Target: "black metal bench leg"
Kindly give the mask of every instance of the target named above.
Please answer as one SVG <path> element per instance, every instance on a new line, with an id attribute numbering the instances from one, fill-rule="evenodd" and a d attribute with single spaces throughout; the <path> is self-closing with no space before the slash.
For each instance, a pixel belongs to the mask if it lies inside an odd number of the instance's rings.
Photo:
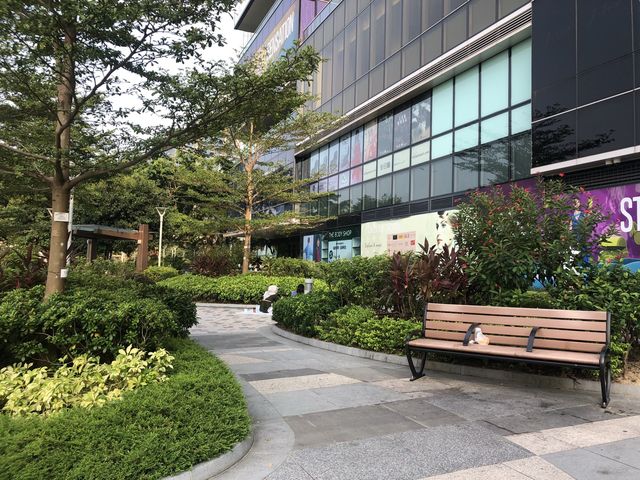
<path id="1" fill-rule="evenodd" d="M 606 364 L 601 364 L 600 369 L 600 378 L 602 398 L 602 408 L 606 408 L 608 406 L 610 399 L 611 377 L 610 365 Z"/>
<path id="2" fill-rule="evenodd" d="M 406 350 L 406 354 L 408 362 L 412 375 L 410 381 L 414 381 L 424 376 L 424 370 L 426 362 L 426 352 L 422 352 L 422 357 L 419 371 L 417 371 L 411 354 L 411 349 L 407 347 Z"/>

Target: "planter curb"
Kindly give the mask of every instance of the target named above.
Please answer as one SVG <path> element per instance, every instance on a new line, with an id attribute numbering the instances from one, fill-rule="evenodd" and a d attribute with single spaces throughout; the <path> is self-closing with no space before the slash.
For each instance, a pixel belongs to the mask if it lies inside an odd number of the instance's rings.
<path id="1" fill-rule="evenodd" d="M 252 430 L 247 438 L 238 444 L 230 451 L 214 459 L 197 464 L 189 470 L 175 475 L 163 478 L 162 480 L 206 480 L 216 476 L 222 473 L 233 466 L 245 457 L 251 448 L 254 442 L 254 432 Z"/>
<path id="2" fill-rule="evenodd" d="M 433 361 L 427 361 L 427 370 L 498 380 L 503 380 L 531 386 L 593 392 L 600 392 L 600 382 L 592 380 L 554 377 L 497 369 L 483 368 L 471 366 Z M 271 325 L 272 333 L 296 342 L 338 353 L 385 362 L 408 367 L 407 360 L 404 356 L 375 352 L 328 342 L 298 335 L 285 330 L 275 325 Z M 640 385 L 625 384 L 613 382 L 611 386 L 611 392 L 624 395 L 640 395 Z M 411 375 L 407 371 L 407 376 Z"/>

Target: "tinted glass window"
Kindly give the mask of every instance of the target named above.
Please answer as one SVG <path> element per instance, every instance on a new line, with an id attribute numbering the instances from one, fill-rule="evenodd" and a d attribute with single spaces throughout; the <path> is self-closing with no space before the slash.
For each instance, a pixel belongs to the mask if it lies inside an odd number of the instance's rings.
<path id="1" fill-rule="evenodd" d="M 392 172 L 393 168 L 393 155 L 388 155 L 378 159 L 377 163 L 378 167 L 377 174 L 379 176 L 385 175 Z"/>
<path id="2" fill-rule="evenodd" d="M 402 0 L 386 0 L 386 28 L 385 32 L 386 54 L 387 57 L 399 50 L 402 44 Z"/>
<path id="3" fill-rule="evenodd" d="M 375 96 L 383 90 L 384 86 L 384 64 L 381 64 L 372 70 L 369 76 L 369 93 L 370 97 Z"/>
<path id="4" fill-rule="evenodd" d="M 394 150 L 405 148 L 410 144 L 411 128 L 411 107 L 407 107 L 395 113 L 394 118 Z"/>
<path id="5" fill-rule="evenodd" d="M 363 203 L 364 209 L 368 209 L 375 208 L 377 203 L 376 198 L 376 180 L 371 180 L 363 184 Z"/>
<path id="6" fill-rule="evenodd" d="M 634 130 L 633 94 L 631 93 L 579 109 L 577 114 L 578 124 L 577 128 L 578 136 L 578 156 L 581 157 L 628 147 L 634 145 Z"/>
<path id="7" fill-rule="evenodd" d="M 374 66 L 378 64 L 384 60 L 385 54 L 385 0 L 374 0 L 371 7 L 371 51 L 370 55 L 371 65 Z"/>
<path id="8" fill-rule="evenodd" d="M 329 156 L 329 163 L 328 174 L 338 173 L 339 163 L 339 143 L 336 139 L 336 141 L 330 143 Z"/>
<path id="9" fill-rule="evenodd" d="M 469 7 L 469 35 L 471 36 L 476 34 L 494 23 L 496 19 L 496 4 L 495 0 L 471 0 Z"/>
<path id="10" fill-rule="evenodd" d="M 380 118 L 378 124 L 378 155 L 385 155 L 392 151 L 393 141 L 393 128 L 394 124 L 393 119 L 393 114 L 389 114 Z"/>
<path id="11" fill-rule="evenodd" d="M 350 208 L 351 212 L 358 212 L 362 210 L 362 185 L 352 186 L 350 190 L 350 204 L 351 202 Z"/>
<path id="12" fill-rule="evenodd" d="M 339 196 L 337 192 L 332 193 L 328 198 L 329 202 L 328 209 L 328 215 L 331 216 L 335 216 L 338 214 Z"/>
<path id="13" fill-rule="evenodd" d="M 504 113 L 490 118 L 481 122 L 481 143 L 486 143 L 509 135 L 509 113 Z"/>
<path id="14" fill-rule="evenodd" d="M 511 111 L 511 133 L 512 135 L 531 129 L 531 106 L 532 105 L 528 104 Z"/>
<path id="15" fill-rule="evenodd" d="M 400 81 L 402 72 L 401 66 L 402 52 L 399 52 L 395 54 L 385 62 L 385 89 Z"/>
<path id="16" fill-rule="evenodd" d="M 320 149 L 319 158 L 319 167 L 318 171 L 321 175 L 325 175 L 328 171 L 329 146 L 327 145 L 326 145 Z"/>
<path id="17" fill-rule="evenodd" d="M 432 132 L 434 135 L 443 132 L 452 128 L 453 122 L 453 79 L 448 81 L 435 87 L 432 92 Z"/>
<path id="18" fill-rule="evenodd" d="M 357 50 L 356 73 L 356 78 L 358 78 L 364 74 L 369 70 L 370 46 L 370 9 L 368 8 L 358 16 L 357 23 Z"/>
<path id="19" fill-rule="evenodd" d="M 534 114 L 533 119 L 539 119 L 548 116 L 557 114 L 569 109 L 576 107 L 576 80 L 574 76 L 558 83 L 539 89 L 534 91 L 532 101 Z"/>
<path id="20" fill-rule="evenodd" d="M 486 186 L 492 184 L 509 181 L 509 155 L 508 142 L 504 140 L 481 146 L 481 186 Z"/>
<path id="21" fill-rule="evenodd" d="M 346 113 L 353 109 L 355 105 L 355 85 L 353 84 L 346 88 L 343 92 L 343 105 L 342 112 Z"/>
<path id="22" fill-rule="evenodd" d="M 422 0 L 404 0 L 403 5 L 403 23 L 402 27 L 403 37 L 403 45 L 405 45 L 422 33 L 421 24 L 421 10 L 423 2 Z"/>
<path id="23" fill-rule="evenodd" d="M 356 30 L 357 32 L 357 27 L 356 22 L 352 22 L 345 30 L 344 68 L 344 86 L 350 85 L 354 81 L 356 77 L 357 39 Z"/>
<path id="24" fill-rule="evenodd" d="M 421 65 L 420 60 L 421 56 L 420 51 L 420 45 L 421 47 L 420 39 L 417 39 L 410 44 L 404 47 L 402 51 L 402 59 L 403 75 L 407 76 L 417 70 Z"/>
<path id="25" fill-rule="evenodd" d="M 516 180 L 530 176 L 531 162 L 531 136 L 530 132 L 525 134 L 511 138 L 512 178 Z"/>
<path id="26" fill-rule="evenodd" d="M 444 50 L 447 51 L 463 42 L 467 39 L 467 13 L 468 7 L 465 6 L 460 9 L 445 19 L 444 24 Z"/>
<path id="27" fill-rule="evenodd" d="M 505 51 L 482 63 L 481 72 L 481 115 L 485 116 L 508 107 L 509 103 L 509 99 L 508 95 L 509 89 L 509 52 Z"/>
<path id="28" fill-rule="evenodd" d="M 474 150 L 458 153 L 454 157 L 454 192 L 460 192 L 477 188 L 479 179 L 479 171 L 478 152 Z"/>
<path id="29" fill-rule="evenodd" d="M 533 139 L 533 153 L 532 158 L 534 167 L 576 158 L 576 112 L 570 112 L 537 122 L 532 125 Z"/>
<path id="30" fill-rule="evenodd" d="M 458 126 L 478 119 L 479 101 L 479 68 L 476 66 L 455 77 L 455 125 Z"/>
<path id="31" fill-rule="evenodd" d="M 463 4 L 467 0 L 444 0 L 444 14 L 446 15 L 450 13 L 457 8 Z"/>
<path id="32" fill-rule="evenodd" d="M 441 20 L 444 15 L 443 5 L 444 1 L 442 0 L 432 0 L 423 2 L 422 17 L 422 30 L 424 31 Z"/>
<path id="33" fill-rule="evenodd" d="M 377 206 L 380 207 L 391 205 L 393 200 L 392 195 L 392 175 L 387 176 L 382 178 L 377 178 L 377 200 L 378 198 Z"/>
<path id="34" fill-rule="evenodd" d="M 435 138 L 431 140 L 431 155 L 433 159 L 448 155 L 452 153 L 453 145 L 453 135 L 450 133 Z"/>
<path id="35" fill-rule="evenodd" d="M 458 152 L 472 148 L 478 145 L 479 130 L 478 123 L 476 123 L 471 125 L 455 131 L 454 147 L 454 151 Z"/>
<path id="36" fill-rule="evenodd" d="M 317 150 L 311 154 L 310 159 L 310 175 L 315 175 L 318 173 L 319 165 L 319 151 Z M 300 178 L 304 178 L 302 176 Z"/>
<path id="37" fill-rule="evenodd" d="M 499 14 L 500 18 L 505 16 L 526 4 L 531 0 L 499 0 Z"/>
<path id="38" fill-rule="evenodd" d="M 434 60 L 442 54 L 442 24 L 438 24 L 422 35 L 421 45 L 422 57 L 422 64 L 428 64 Z"/>
<path id="39" fill-rule="evenodd" d="M 411 201 L 428 198 L 429 194 L 429 164 L 424 165 L 420 165 L 411 169 Z"/>
<path id="40" fill-rule="evenodd" d="M 452 193 L 452 157 L 442 159 L 431 162 L 431 196 L 437 196 Z"/>
<path id="41" fill-rule="evenodd" d="M 411 158 L 410 149 L 408 148 L 395 153 L 394 152 L 393 159 L 393 170 L 396 171 L 404 169 L 409 167 L 411 163 Z"/>
<path id="42" fill-rule="evenodd" d="M 343 86 L 343 77 L 344 55 L 344 34 L 340 33 L 333 41 L 333 56 L 332 60 L 333 78 L 333 83 L 332 90 L 334 94 L 342 90 Z"/>
<path id="43" fill-rule="evenodd" d="M 404 203 L 409 201 L 409 194 L 410 174 L 409 170 L 404 170 L 401 172 L 395 173 L 393 176 L 393 203 L 395 204 Z"/>
<path id="44" fill-rule="evenodd" d="M 350 211 L 350 193 L 349 189 L 344 189 L 339 191 L 339 214 L 348 214 Z"/>
<path id="45" fill-rule="evenodd" d="M 415 165 L 423 163 L 429 161 L 430 157 L 430 143 L 431 142 L 427 141 L 416 145 L 411 148 L 411 165 Z"/>
<path id="46" fill-rule="evenodd" d="M 339 174 L 339 188 L 341 189 L 350 185 L 350 173 L 352 173 L 348 170 Z"/>
<path id="47" fill-rule="evenodd" d="M 529 39 L 513 47 L 511 53 L 511 105 L 516 104 L 531 99 L 531 40 Z"/>
<path id="48" fill-rule="evenodd" d="M 578 101 L 578 105 L 582 105 L 626 91 L 633 89 L 633 62 L 631 53 L 623 57 L 598 66 L 579 74 L 577 82 Z"/>
<path id="49" fill-rule="evenodd" d="M 429 137 L 431 133 L 431 98 L 427 98 L 414 104 L 412 108 L 412 128 L 411 139 L 413 143 L 419 142 Z"/>

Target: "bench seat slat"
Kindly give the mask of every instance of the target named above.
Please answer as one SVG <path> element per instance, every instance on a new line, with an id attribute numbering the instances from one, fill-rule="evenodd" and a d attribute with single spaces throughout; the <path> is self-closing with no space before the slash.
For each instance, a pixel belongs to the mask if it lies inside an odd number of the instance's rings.
<path id="1" fill-rule="evenodd" d="M 440 312 L 433 312 L 429 311 L 427 315 L 427 324 L 433 321 L 444 322 L 448 322 L 483 323 L 516 326 L 551 328 L 573 330 L 602 332 L 606 332 L 606 321 L 591 321 L 562 319 L 543 317 L 526 317 L 471 314 Z"/>
<path id="2" fill-rule="evenodd" d="M 473 345 L 465 346 L 455 341 L 440 340 L 436 339 L 420 338 L 421 339 L 412 340 L 407 344 L 412 347 L 433 349 L 438 350 L 501 356 L 544 361 L 559 362 L 574 364 L 597 366 L 599 361 L 599 353 L 592 353 L 569 351 L 561 351 L 540 349 L 529 352 L 519 347 L 495 345 Z"/>
<path id="3" fill-rule="evenodd" d="M 555 329 L 549 328 L 540 328 L 536 334 L 536 338 L 558 339 L 602 343 L 606 342 L 606 332 L 595 332 Z M 500 325 L 496 325 L 481 323 L 479 326 L 485 334 L 489 335 L 493 334 L 515 336 L 528 337 L 532 327 L 517 327 Z M 445 322 L 427 321 L 427 330 L 456 331 L 462 331 L 466 332 L 471 322 Z"/>
<path id="4" fill-rule="evenodd" d="M 513 307 L 504 307 L 484 306 L 466 305 L 448 304 L 428 303 L 428 312 L 444 312 L 485 315 L 524 316 L 567 319 L 580 320 L 606 321 L 607 317 L 607 313 L 598 311 L 581 311 Z"/>

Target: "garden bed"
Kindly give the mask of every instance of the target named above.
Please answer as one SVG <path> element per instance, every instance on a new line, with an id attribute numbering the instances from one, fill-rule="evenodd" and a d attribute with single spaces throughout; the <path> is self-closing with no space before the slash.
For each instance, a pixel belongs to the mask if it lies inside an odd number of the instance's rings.
<path id="1" fill-rule="evenodd" d="M 232 374 L 222 362 L 191 341 L 173 339 L 166 345 L 175 357 L 174 370 L 167 381 L 142 387 L 100 407 L 91 409 L 74 408 L 45 418 L 33 416 L 22 418 L 0 415 L 0 478 L 23 479 L 45 478 L 49 480 L 98 478 L 105 479 L 155 479 L 185 471 L 199 463 L 219 456 L 231 450 L 239 442 L 246 438 L 250 430 L 250 419 L 241 389 Z"/>

